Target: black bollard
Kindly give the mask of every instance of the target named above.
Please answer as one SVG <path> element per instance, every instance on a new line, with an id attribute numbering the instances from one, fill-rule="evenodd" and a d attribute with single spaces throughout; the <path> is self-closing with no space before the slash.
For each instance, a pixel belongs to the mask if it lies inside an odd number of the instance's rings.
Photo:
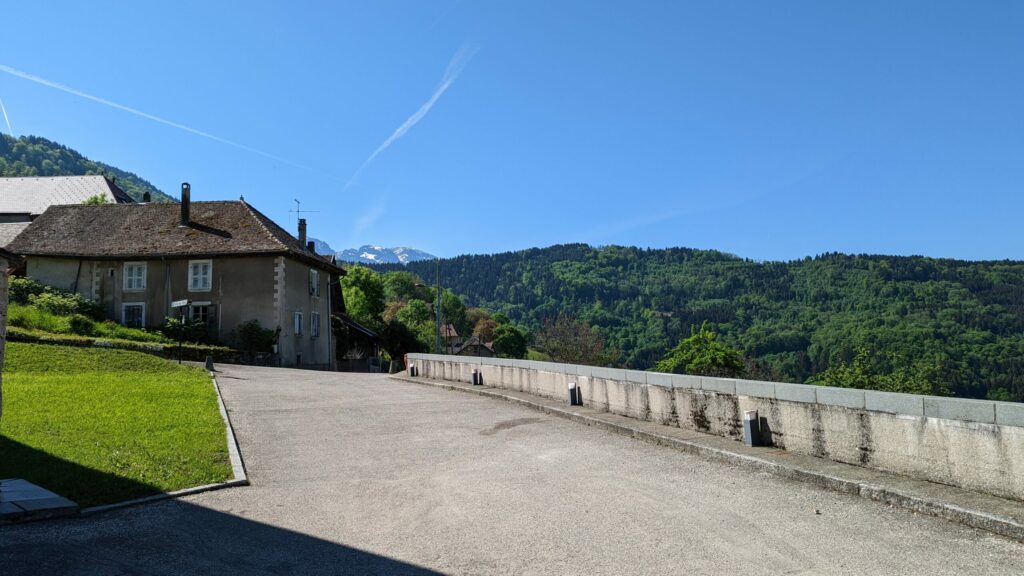
<path id="1" fill-rule="evenodd" d="M 574 406 L 583 404 L 582 400 L 581 391 L 580 387 L 574 382 L 570 382 L 568 386 L 569 404 Z"/>

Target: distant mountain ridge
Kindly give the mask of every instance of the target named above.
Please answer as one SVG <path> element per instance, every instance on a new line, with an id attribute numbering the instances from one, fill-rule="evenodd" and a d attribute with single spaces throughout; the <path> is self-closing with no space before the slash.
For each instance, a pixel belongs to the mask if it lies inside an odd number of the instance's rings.
<path id="1" fill-rule="evenodd" d="M 11 136 L 0 134 L 0 177 L 14 177 L 104 175 L 110 178 L 114 178 L 117 185 L 136 201 L 141 201 L 145 193 L 149 192 L 153 202 L 176 202 L 176 199 L 164 193 L 151 183 L 133 173 L 87 158 L 75 150 L 45 138 L 34 136 L 21 136 L 16 138 Z"/>
<path id="2" fill-rule="evenodd" d="M 314 250 L 317 254 L 322 255 L 333 255 L 336 251 L 326 242 L 317 238 L 309 237 L 308 240 L 314 242 Z"/>
<path id="3" fill-rule="evenodd" d="M 408 247 L 396 247 L 392 248 L 369 245 L 365 245 L 358 248 L 352 248 L 336 252 L 337 257 L 343 261 L 365 264 L 404 264 L 426 260 L 435 260 L 435 256 L 420 250 Z"/>

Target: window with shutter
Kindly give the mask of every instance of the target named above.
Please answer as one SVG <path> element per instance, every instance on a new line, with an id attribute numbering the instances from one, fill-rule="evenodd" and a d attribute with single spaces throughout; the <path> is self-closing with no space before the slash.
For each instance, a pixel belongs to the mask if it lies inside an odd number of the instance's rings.
<path id="1" fill-rule="evenodd" d="M 212 261 L 208 260 L 189 261 L 189 291 L 210 291 L 212 286 Z"/>
<path id="2" fill-rule="evenodd" d="M 145 290 L 146 286 L 146 263 L 142 262 L 128 262 L 123 265 L 123 290 L 130 292 L 137 292 Z"/>

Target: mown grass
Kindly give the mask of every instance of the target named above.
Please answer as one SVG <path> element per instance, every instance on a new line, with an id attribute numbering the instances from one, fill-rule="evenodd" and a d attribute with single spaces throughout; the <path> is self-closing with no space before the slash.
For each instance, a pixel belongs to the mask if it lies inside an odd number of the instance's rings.
<path id="1" fill-rule="evenodd" d="M 231 477 L 223 423 L 209 376 L 199 368 L 178 365 L 161 358 L 138 352 L 8 342 L 3 385 L 3 415 L 0 421 L 0 478 L 25 478 L 89 507 L 176 489 L 222 481 Z"/>

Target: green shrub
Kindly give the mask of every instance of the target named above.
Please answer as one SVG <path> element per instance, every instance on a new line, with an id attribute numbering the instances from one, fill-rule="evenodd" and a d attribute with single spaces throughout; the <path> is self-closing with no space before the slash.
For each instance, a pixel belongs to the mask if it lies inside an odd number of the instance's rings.
<path id="1" fill-rule="evenodd" d="M 191 342 L 205 343 L 209 336 L 209 327 L 207 323 L 199 320 L 183 319 L 167 317 L 164 323 L 160 328 L 160 332 L 168 338 L 175 341 L 180 340 Z"/>
<path id="2" fill-rule="evenodd" d="M 103 318 L 102 308 L 96 302 L 87 299 L 78 294 L 65 293 L 54 290 L 49 290 L 39 294 L 29 295 L 29 303 L 42 311 L 63 316 L 69 316 L 73 314 L 81 314 L 97 320 Z"/>
<path id="3" fill-rule="evenodd" d="M 145 342 L 167 343 L 172 341 L 158 331 L 149 331 L 142 329 L 126 327 L 113 321 L 108 320 L 95 325 L 95 335 L 114 339 L 129 340 Z"/>
<path id="4" fill-rule="evenodd" d="M 9 280 L 9 302 L 24 305 L 30 304 L 30 297 L 44 293 L 48 289 L 52 289 L 32 279 L 21 277 L 11 277 Z"/>
<path id="5" fill-rule="evenodd" d="M 72 334 L 87 336 L 93 335 L 96 331 L 96 325 L 93 320 L 81 314 L 75 314 L 70 316 L 68 320 L 69 324 L 69 329 Z"/>
<path id="6" fill-rule="evenodd" d="M 273 346 L 277 341 L 281 329 L 273 330 L 263 328 L 258 320 L 253 319 L 240 324 L 230 335 L 231 341 L 241 350 L 250 353 L 271 352 Z"/>

